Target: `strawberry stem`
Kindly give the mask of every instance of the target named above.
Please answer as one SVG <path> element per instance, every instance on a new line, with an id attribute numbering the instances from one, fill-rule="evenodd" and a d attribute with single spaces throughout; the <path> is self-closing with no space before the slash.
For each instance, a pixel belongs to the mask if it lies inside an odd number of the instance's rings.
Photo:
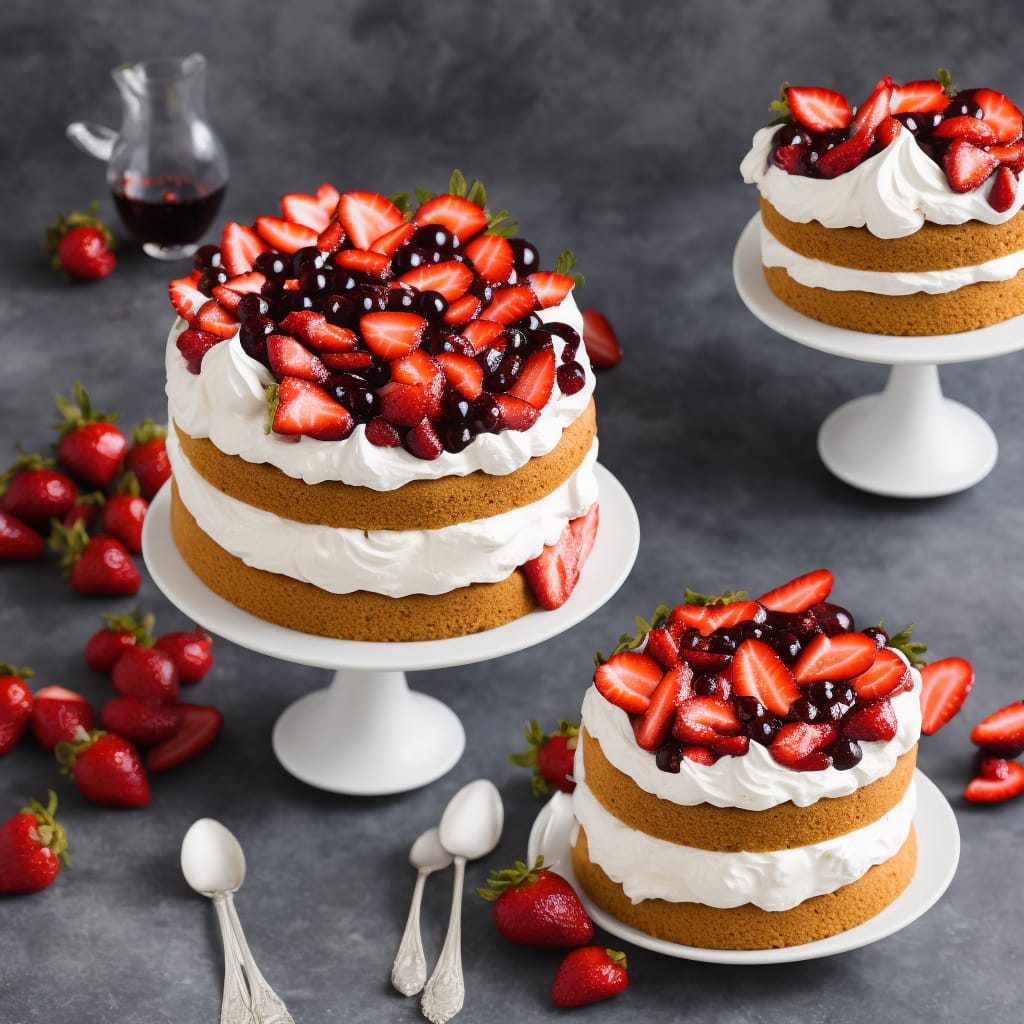
<path id="1" fill-rule="evenodd" d="M 484 899 L 492 902 L 497 900 L 502 894 L 510 889 L 528 886 L 534 884 L 537 880 L 537 872 L 542 869 L 544 858 L 540 854 L 532 867 L 527 866 L 523 861 L 516 861 L 512 868 L 490 873 L 487 886 L 478 887 L 476 891 Z"/>
<path id="2" fill-rule="evenodd" d="M 48 804 L 44 807 L 38 800 L 31 798 L 25 807 L 21 808 L 21 813 L 32 815 L 36 821 L 41 845 L 52 850 L 64 866 L 69 866 L 70 862 L 67 847 L 66 830 L 55 819 L 57 804 L 57 795 L 51 788 L 48 792 Z"/>

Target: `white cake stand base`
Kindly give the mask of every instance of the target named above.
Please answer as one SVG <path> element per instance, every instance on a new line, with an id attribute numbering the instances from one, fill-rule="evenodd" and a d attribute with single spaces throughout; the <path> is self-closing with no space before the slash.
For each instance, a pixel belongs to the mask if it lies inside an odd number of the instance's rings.
<path id="1" fill-rule="evenodd" d="M 331 792 L 368 796 L 404 792 L 424 786 L 448 772 L 458 762 L 465 745 L 465 732 L 456 714 L 438 699 L 410 690 L 404 673 L 478 663 L 522 650 L 564 632 L 596 611 L 619 589 L 634 564 L 639 544 L 639 527 L 635 509 L 626 491 L 604 467 L 596 466 L 601 521 L 595 546 L 569 601 L 555 611 L 538 611 L 490 631 L 452 639 L 395 643 L 359 642 L 309 635 L 256 618 L 212 592 L 189 568 L 170 537 L 170 487 L 165 486 L 151 504 L 143 529 L 143 556 L 153 581 L 171 602 L 206 630 L 251 650 L 294 663 L 335 670 L 331 684 L 294 702 L 280 715 L 271 736 L 275 755 L 286 770 L 305 783 Z"/>
<path id="2" fill-rule="evenodd" d="M 937 365 L 985 359 L 1015 352 L 1024 346 L 1024 318 L 1020 317 L 993 326 L 959 334 L 912 337 L 896 337 L 853 331 L 824 324 L 798 313 L 775 297 L 764 278 L 760 255 L 760 215 L 755 215 L 743 229 L 734 253 L 733 272 L 738 293 L 751 312 L 767 326 L 793 341 L 832 355 L 892 366 L 887 384 L 883 392 L 853 400 L 830 414 L 819 431 L 818 450 L 823 463 L 836 477 L 864 491 L 892 497 L 925 498 L 960 492 L 981 481 L 997 463 L 998 445 L 993 431 L 977 413 L 942 395 Z"/>

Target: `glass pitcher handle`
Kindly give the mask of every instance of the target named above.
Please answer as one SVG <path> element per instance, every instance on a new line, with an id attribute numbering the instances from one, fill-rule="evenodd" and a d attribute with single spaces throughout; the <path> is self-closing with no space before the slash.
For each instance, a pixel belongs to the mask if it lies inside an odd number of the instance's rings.
<path id="1" fill-rule="evenodd" d="M 112 129 L 94 122 L 75 122 L 68 125 L 65 131 L 66 137 L 79 149 L 87 155 L 105 161 L 109 161 L 119 134 Z"/>

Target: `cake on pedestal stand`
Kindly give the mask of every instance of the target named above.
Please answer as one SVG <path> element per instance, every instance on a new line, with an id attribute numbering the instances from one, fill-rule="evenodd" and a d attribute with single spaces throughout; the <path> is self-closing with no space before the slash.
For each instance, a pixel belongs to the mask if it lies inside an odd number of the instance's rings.
<path id="1" fill-rule="evenodd" d="M 838 408 L 825 420 L 818 434 L 818 452 L 826 467 L 841 480 L 864 491 L 892 497 L 925 498 L 960 492 L 979 482 L 993 469 L 999 448 L 994 433 L 982 417 L 969 408 L 942 395 L 937 365 L 986 359 L 1011 353 L 1024 347 L 1024 317 L 973 331 L 948 335 L 900 337 L 857 332 L 822 323 L 793 310 L 774 295 L 764 278 L 760 254 L 760 215 L 755 215 L 742 231 L 734 253 L 733 272 L 738 293 L 751 312 L 768 327 L 793 341 L 832 355 L 891 366 L 888 382 L 883 392 L 858 398 Z"/>
<path id="2" fill-rule="evenodd" d="M 143 557 L 155 584 L 173 604 L 205 629 L 250 650 L 295 663 L 335 670 L 331 686 L 306 695 L 284 710 L 273 730 L 273 750 L 284 768 L 303 782 L 328 791 L 354 795 L 379 795 L 410 791 L 441 777 L 457 763 L 465 746 L 464 730 L 456 714 L 437 698 L 410 690 L 404 673 L 478 663 L 519 651 L 564 632 L 600 608 L 624 582 L 636 558 L 639 541 L 639 523 L 631 499 L 613 475 L 598 464 L 600 520 L 596 544 L 567 603 L 553 611 L 539 611 L 485 632 L 449 639 L 395 643 L 350 641 L 306 634 L 258 619 L 215 594 L 189 569 L 170 536 L 170 484 L 154 498 L 143 527 Z"/>

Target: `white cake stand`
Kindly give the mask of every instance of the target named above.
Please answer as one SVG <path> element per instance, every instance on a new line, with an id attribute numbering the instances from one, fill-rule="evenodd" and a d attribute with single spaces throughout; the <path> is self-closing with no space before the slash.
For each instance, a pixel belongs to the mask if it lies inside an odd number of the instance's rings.
<path id="1" fill-rule="evenodd" d="M 881 393 L 858 398 L 838 408 L 825 420 L 818 434 L 818 451 L 826 467 L 841 480 L 864 491 L 892 497 L 927 498 L 959 492 L 976 484 L 990 472 L 997 461 L 998 445 L 993 431 L 976 412 L 942 395 L 937 364 L 973 361 L 1008 354 L 1024 348 L 1024 316 L 970 332 L 935 336 L 895 337 L 854 331 L 823 324 L 792 309 L 775 296 L 764 279 L 760 254 L 760 215 L 754 215 L 743 230 L 734 252 L 733 271 L 738 293 L 751 312 L 767 326 L 789 339 L 828 354 L 892 366 L 886 387 Z"/>
<path id="2" fill-rule="evenodd" d="M 258 619 L 215 594 L 188 567 L 171 538 L 169 484 L 155 497 L 144 522 L 143 555 L 152 580 L 172 603 L 204 628 L 243 647 L 289 662 L 335 670 L 331 686 L 311 693 L 290 705 L 276 721 L 272 739 L 274 752 L 285 769 L 305 783 L 333 792 L 355 795 L 383 795 L 416 789 L 446 774 L 458 761 L 466 744 L 464 730 L 456 714 L 436 698 L 410 690 L 404 673 L 478 663 L 525 649 L 564 632 L 596 611 L 618 590 L 634 564 L 639 544 L 639 526 L 634 506 L 622 485 L 598 464 L 600 523 L 595 546 L 569 601 L 555 611 L 537 611 L 505 625 L 481 633 L 451 639 L 397 643 L 348 641 L 306 634 Z"/>

